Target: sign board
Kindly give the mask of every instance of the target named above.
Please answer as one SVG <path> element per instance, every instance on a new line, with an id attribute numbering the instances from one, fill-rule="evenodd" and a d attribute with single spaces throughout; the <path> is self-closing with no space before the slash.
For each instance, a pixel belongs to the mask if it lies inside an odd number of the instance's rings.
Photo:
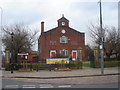
<path id="1" fill-rule="evenodd" d="M 18 55 L 30 55 L 27 53 L 18 53 Z"/>
<path id="2" fill-rule="evenodd" d="M 46 64 L 51 64 L 49 65 L 54 64 L 69 64 L 69 58 L 46 58 Z"/>
<path id="3" fill-rule="evenodd" d="M 28 60 L 29 54 L 30 53 L 18 53 L 17 58 L 18 61 L 24 61 Z"/>

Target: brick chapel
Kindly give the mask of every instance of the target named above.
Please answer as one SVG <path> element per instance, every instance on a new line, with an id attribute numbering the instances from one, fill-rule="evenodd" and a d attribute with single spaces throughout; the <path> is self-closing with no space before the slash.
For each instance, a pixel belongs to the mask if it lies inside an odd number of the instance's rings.
<path id="1" fill-rule="evenodd" d="M 57 19 L 58 26 L 50 30 L 46 31 L 44 31 L 44 22 L 41 22 L 41 34 L 38 41 L 38 47 L 40 60 L 47 58 L 51 58 L 54 57 L 59 54 L 64 56 L 72 58 L 72 60 L 77 60 L 78 56 L 78 49 L 81 48 L 82 48 L 82 58 L 86 57 L 85 56 L 85 33 L 79 32 L 79 31 L 74 29 L 69 26 L 69 20 L 67 19 L 63 16 L 61 16 L 63 17 L 58 20 Z"/>

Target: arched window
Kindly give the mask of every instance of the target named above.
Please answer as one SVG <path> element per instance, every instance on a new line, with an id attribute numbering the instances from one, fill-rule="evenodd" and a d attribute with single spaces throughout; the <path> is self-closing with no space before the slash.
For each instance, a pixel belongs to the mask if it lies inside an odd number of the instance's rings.
<path id="1" fill-rule="evenodd" d="M 68 38 L 66 36 L 62 36 L 61 38 L 60 36 L 60 43 L 68 43 Z"/>

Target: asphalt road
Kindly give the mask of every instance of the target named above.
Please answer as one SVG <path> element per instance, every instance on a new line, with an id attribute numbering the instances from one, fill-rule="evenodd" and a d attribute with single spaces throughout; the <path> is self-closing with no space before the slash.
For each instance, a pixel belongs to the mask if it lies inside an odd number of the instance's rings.
<path id="1" fill-rule="evenodd" d="M 11 80 L 7 79 L 3 79 L 2 82 L 2 88 L 118 88 L 118 83 L 113 83 L 99 84 L 54 84 L 40 83 L 27 82 L 23 81 Z"/>

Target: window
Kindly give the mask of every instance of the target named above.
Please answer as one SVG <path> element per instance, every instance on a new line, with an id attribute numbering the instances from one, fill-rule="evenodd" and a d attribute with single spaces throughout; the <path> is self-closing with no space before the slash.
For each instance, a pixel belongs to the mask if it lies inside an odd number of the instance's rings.
<path id="1" fill-rule="evenodd" d="M 60 54 L 63 56 L 68 56 L 68 50 L 62 49 L 64 50 L 60 50 Z"/>
<path id="2" fill-rule="evenodd" d="M 65 24 L 65 22 L 62 22 L 62 26 L 66 25 Z"/>
<path id="3" fill-rule="evenodd" d="M 50 58 L 54 57 L 56 54 L 56 50 L 50 50 Z"/>
<path id="4" fill-rule="evenodd" d="M 76 60 L 77 58 L 77 50 L 72 50 L 72 60 Z"/>
<path id="5" fill-rule="evenodd" d="M 62 36 L 61 38 L 60 36 L 60 43 L 68 43 L 68 38 L 66 36 Z"/>

